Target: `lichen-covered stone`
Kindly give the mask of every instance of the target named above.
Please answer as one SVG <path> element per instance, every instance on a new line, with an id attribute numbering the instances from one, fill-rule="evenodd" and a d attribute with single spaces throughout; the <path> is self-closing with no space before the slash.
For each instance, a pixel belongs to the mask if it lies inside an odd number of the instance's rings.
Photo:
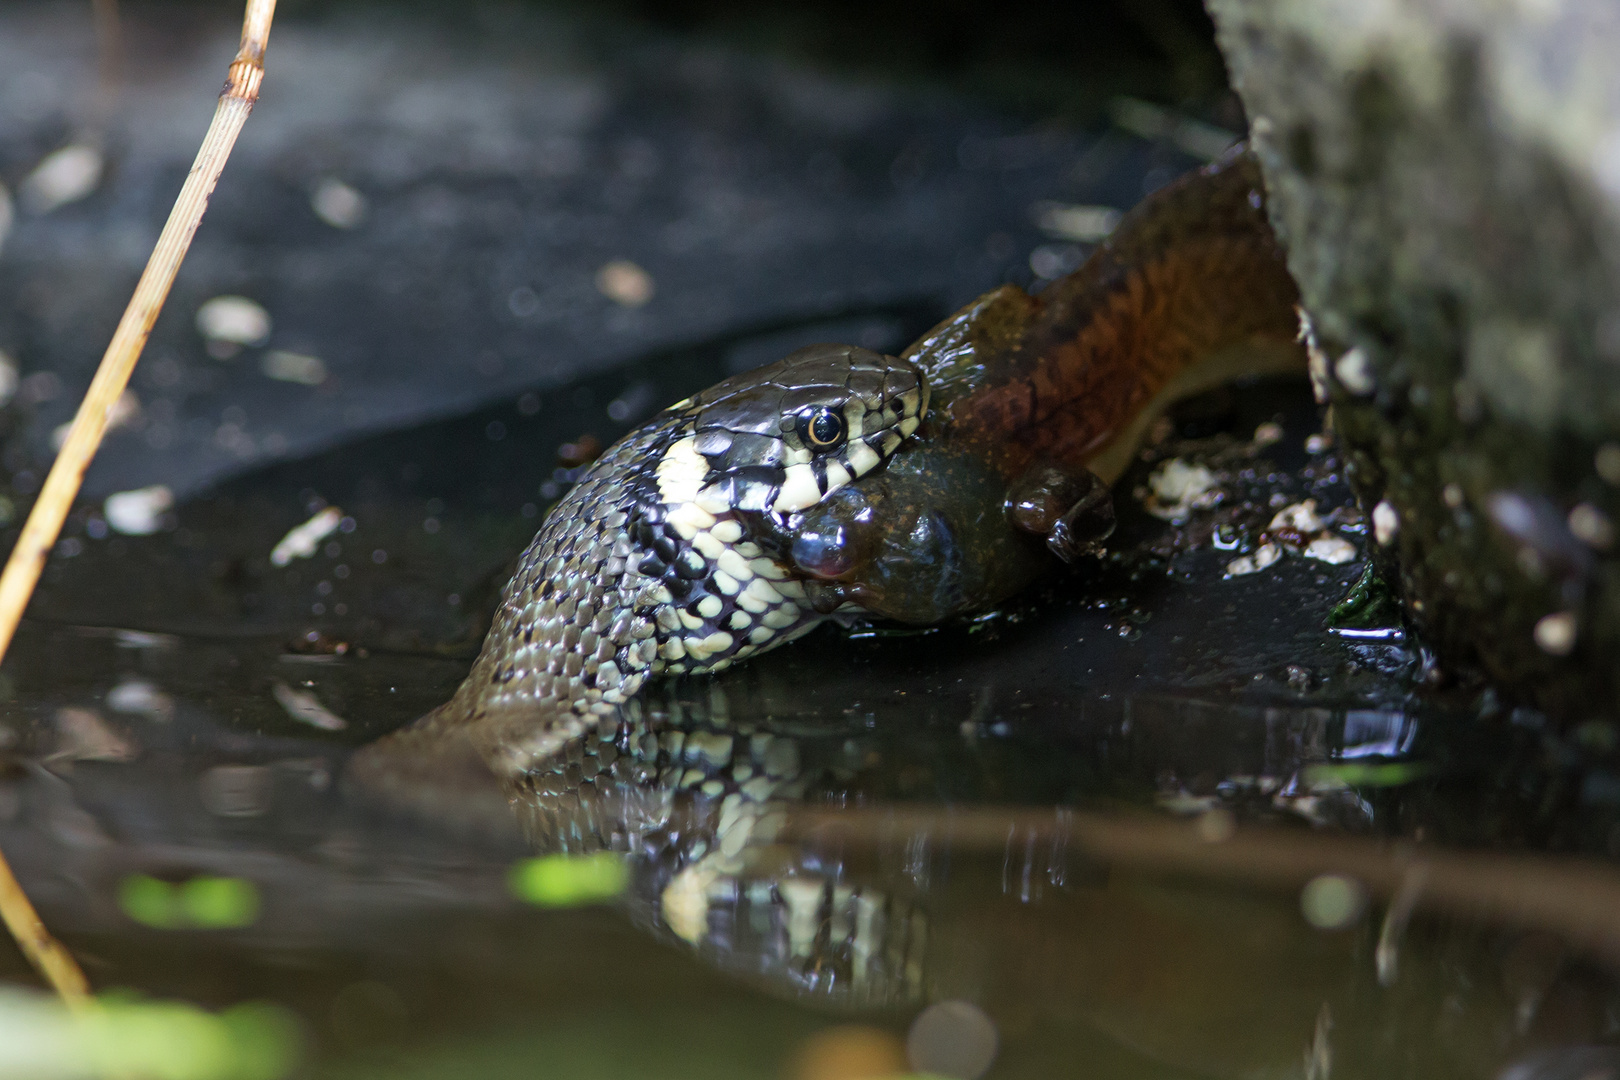
<path id="1" fill-rule="evenodd" d="M 1209 0 L 1222 48 L 1249 116 L 1270 192 L 1270 206 L 1321 346 L 1316 368 L 1345 446 L 1358 496 L 1376 518 L 1381 563 L 1399 583 L 1409 618 L 1446 663 L 1479 665 L 1504 686 L 1566 721 L 1620 713 L 1620 593 L 1612 524 L 1620 513 L 1620 62 L 1620 9 L 1601 3 L 1474 4 L 1458 0 Z"/>

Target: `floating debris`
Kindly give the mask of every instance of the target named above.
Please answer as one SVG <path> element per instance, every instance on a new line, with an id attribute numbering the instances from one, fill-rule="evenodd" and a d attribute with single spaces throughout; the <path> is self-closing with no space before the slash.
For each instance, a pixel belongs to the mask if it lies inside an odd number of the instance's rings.
<path id="1" fill-rule="evenodd" d="M 174 699 L 151 682 L 137 677 L 127 677 L 109 691 L 106 698 L 107 707 L 116 712 L 143 716 L 158 722 L 167 722 L 172 719 L 175 711 Z"/>
<path id="2" fill-rule="evenodd" d="M 280 381 L 296 383 L 309 386 L 318 386 L 325 382 L 328 374 L 325 364 L 319 357 L 282 350 L 272 350 L 265 355 L 261 364 L 261 370 L 267 377 Z"/>
<path id="3" fill-rule="evenodd" d="M 1330 565 L 1341 565 L 1353 561 L 1358 554 L 1355 545 L 1341 537 L 1329 534 L 1315 538 L 1303 548 L 1302 553 L 1305 557 L 1324 562 Z"/>
<path id="4" fill-rule="evenodd" d="M 312 209 L 321 220 L 332 227 L 342 229 L 351 229 L 362 223 L 368 212 L 368 201 L 362 193 L 334 176 L 321 179 L 312 191 L 310 201 Z"/>
<path id="5" fill-rule="evenodd" d="M 1573 651 L 1577 637 L 1577 623 L 1575 613 L 1565 611 L 1548 614 L 1539 619 L 1534 627 L 1533 636 L 1538 647 L 1547 654 L 1560 657 L 1569 655 Z"/>
<path id="6" fill-rule="evenodd" d="M 1150 514 L 1173 523 L 1183 523 L 1194 509 L 1205 509 L 1213 506 L 1219 497 L 1219 492 L 1215 490 L 1216 478 L 1208 467 L 1179 458 L 1173 458 L 1160 466 L 1148 477 L 1146 497 L 1142 501 Z"/>
<path id="7" fill-rule="evenodd" d="M 1032 219 L 1038 228 L 1055 238 L 1081 243 L 1094 244 L 1108 237 L 1117 227 L 1124 213 L 1114 207 L 1070 204 L 1044 200 L 1033 204 L 1030 209 Z"/>
<path id="8" fill-rule="evenodd" d="M 1316 533 L 1324 528 L 1325 522 L 1317 512 L 1317 505 L 1315 499 L 1308 499 L 1285 506 L 1274 515 L 1267 528 L 1268 533 L 1292 533 L 1301 538 L 1306 535 Z"/>
<path id="9" fill-rule="evenodd" d="M 1332 446 L 1332 437 L 1325 433 L 1316 433 L 1307 437 L 1304 444 L 1304 448 L 1307 453 L 1314 456 L 1327 452 Z"/>
<path id="10" fill-rule="evenodd" d="M 1283 552 L 1279 544 L 1267 543 L 1260 546 L 1252 553 L 1233 560 L 1227 564 L 1225 576 L 1229 578 L 1248 575 L 1264 570 L 1278 562 L 1282 557 Z"/>
<path id="11" fill-rule="evenodd" d="M 181 639 L 174 635 L 126 629 L 119 629 L 114 632 L 115 640 L 119 648 L 164 650 L 178 647 L 181 643 Z"/>
<path id="12" fill-rule="evenodd" d="M 166 485 L 154 485 L 148 487 L 115 493 L 104 500 L 103 513 L 109 527 L 122 534 L 135 536 L 150 535 L 161 529 L 163 515 L 175 505 L 172 492 Z"/>
<path id="13" fill-rule="evenodd" d="M 346 721 L 326 708 L 313 693 L 299 690 L 277 680 L 272 687 L 273 696 L 291 718 L 322 730 L 333 731 L 344 730 L 347 726 Z"/>
<path id="14" fill-rule="evenodd" d="M 21 204 L 31 213 L 42 215 L 60 207 L 83 199 L 97 188 L 104 170 L 104 158 L 99 149 L 86 144 L 71 144 L 46 156 L 24 180 L 19 193 Z"/>
<path id="15" fill-rule="evenodd" d="M 242 347 L 261 344 L 269 338 L 273 324 L 266 309 L 251 299 L 235 295 L 224 295 L 210 299 L 198 309 L 195 322 L 198 331 L 207 342 L 210 355 L 219 360 L 230 360 Z"/>
<path id="16" fill-rule="evenodd" d="M 96 710 L 80 707 L 62 707 L 57 710 L 54 718 L 57 740 L 55 748 L 47 760 L 52 761 L 101 761 L 123 763 L 134 760 L 139 754 L 139 748 L 134 741 L 114 731 Z"/>
<path id="17" fill-rule="evenodd" d="M 1282 440 L 1284 433 L 1282 426 L 1275 422 L 1268 421 L 1257 426 L 1252 437 L 1252 443 L 1257 448 L 1262 448 L 1276 443 Z"/>
<path id="18" fill-rule="evenodd" d="M 1351 347 L 1334 362 L 1334 373 L 1340 384 L 1350 393 L 1357 396 L 1365 396 L 1371 394 L 1376 387 L 1370 361 L 1360 347 Z"/>
<path id="19" fill-rule="evenodd" d="M 1399 529 L 1400 521 L 1398 511 L 1386 500 L 1382 500 L 1374 508 L 1372 514 L 1375 541 L 1381 546 L 1387 546 L 1392 543 Z"/>
<path id="20" fill-rule="evenodd" d="M 308 558 L 315 555 L 321 541 L 339 528 L 343 520 L 342 510 L 337 507 L 329 506 L 318 512 L 304 523 L 293 528 L 276 544 L 270 555 L 270 562 L 277 567 L 285 567 L 295 558 Z"/>
<path id="21" fill-rule="evenodd" d="M 635 263 L 627 260 L 614 260 L 600 267 L 595 279 L 596 287 L 607 298 L 624 307 L 640 307 L 650 301 L 655 292 L 655 281 L 645 270 Z"/>

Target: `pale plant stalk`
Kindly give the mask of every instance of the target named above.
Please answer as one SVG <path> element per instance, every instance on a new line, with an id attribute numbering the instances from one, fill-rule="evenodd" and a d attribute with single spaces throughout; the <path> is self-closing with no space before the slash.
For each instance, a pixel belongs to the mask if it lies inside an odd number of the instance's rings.
<path id="1" fill-rule="evenodd" d="M 214 117 L 180 193 L 17 542 L 0 576 L 0 659 L 4 656 L 106 428 L 113 408 L 122 395 L 202 217 L 219 176 L 257 97 L 263 76 L 263 60 L 276 0 L 248 0 L 240 48 L 231 66 Z M 50 935 L 0 854 L 0 916 L 27 957 L 70 1007 L 82 1008 L 90 1001 L 87 980 L 71 954 Z"/>

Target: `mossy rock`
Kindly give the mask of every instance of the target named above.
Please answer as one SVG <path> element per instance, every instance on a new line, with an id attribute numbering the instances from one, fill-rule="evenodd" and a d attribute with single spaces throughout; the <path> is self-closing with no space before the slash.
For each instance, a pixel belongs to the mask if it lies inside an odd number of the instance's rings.
<path id="1" fill-rule="evenodd" d="M 1210 0 L 1219 42 L 1251 120 L 1252 138 L 1266 174 L 1273 220 L 1283 237 L 1319 347 L 1313 366 L 1345 447 L 1353 484 L 1379 528 L 1380 567 L 1399 588 L 1408 619 L 1448 667 L 1481 669 L 1510 692 L 1565 721 L 1620 714 L 1620 585 L 1612 534 L 1620 513 L 1620 64 L 1620 23 L 1601 5 L 1461 5 L 1425 0 L 1373 5 L 1287 0 Z"/>

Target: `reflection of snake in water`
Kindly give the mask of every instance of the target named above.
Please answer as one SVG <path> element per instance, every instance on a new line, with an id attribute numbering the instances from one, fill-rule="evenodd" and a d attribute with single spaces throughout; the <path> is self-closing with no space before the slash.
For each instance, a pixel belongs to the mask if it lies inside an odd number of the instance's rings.
<path id="1" fill-rule="evenodd" d="M 368 786 L 404 795 L 446 773 L 459 748 L 517 790 L 539 844 L 569 850 L 606 844 L 650 854 L 660 919 L 685 940 L 737 947 L 740 922 L 726 923 L 716 900 L 746 901 L 749 857 L 771 833 L 773 802 L 802 797 L 812 780 L 792 739 L 730 730 L 713 716 L 695 726 L 681 712 L 635 699 L 645 680 L 660 673 L 711 672 L 797 637 L 831 614 L 856 612 L 923 624 L 994 607 L 1059 564 L 1098 551 L 1113 522 L 1108 486 L 1124 471 L 1149 423 L 1169 401 L 1244 373 L 1300 367 L 1293 335 L 1295 292 L 1265 218 L 1258 171 L 1251 155 L 1237 153 L 1148 197 L 1080 269 L 1033 297 L 1010 285 L 985 294 L 893 359 L 851 346 L 813 346 L 674 405 L 609 449 L 556 506 L 519 562 L 473 670 L 448 704 L 357 756 L 351 774 Z M 780 938 L 781 958 L 800 984 L 850 989 L 871 1000 L 916 992 L 921 919 L 883 926 L 889 899 L 791 861 L 753 874 L 756 931 Z"/>

